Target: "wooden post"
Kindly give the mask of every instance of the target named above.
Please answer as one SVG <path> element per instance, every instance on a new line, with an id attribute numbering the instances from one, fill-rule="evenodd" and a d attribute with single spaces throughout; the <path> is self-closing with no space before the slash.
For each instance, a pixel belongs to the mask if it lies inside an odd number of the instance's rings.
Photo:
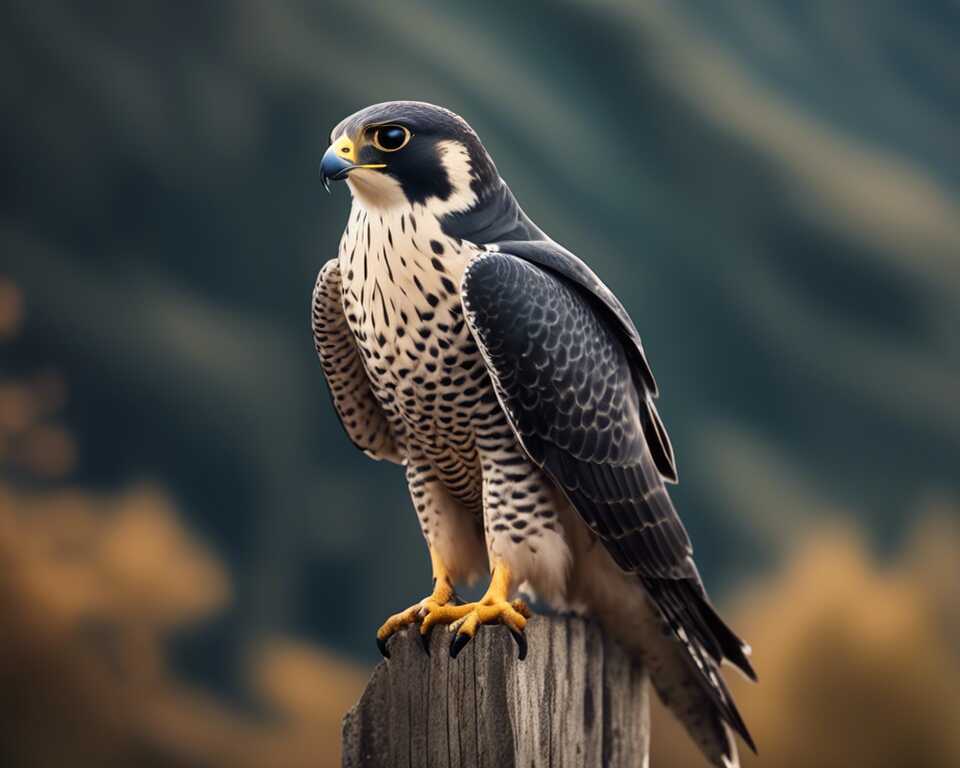
<path id="1" fill-rule="evenodd" d="M 590 768 L 642 768 L 647 765 L 649 738 L 649 698 L 646 674 L 594 624 L 575 617 L 537 617 L 527 623 L 528 655 L 525 661 L 516 660 L 517 648 L 505 627 L 484 627 L 456 660 L 448 657 L 450 634 L 442 626 L 434 630 L 430 657 L 424 651 L 414 630 L 408 629 L 390 640 L 391 659 L 379 664 L 358 704 L 344 718 L 342 750 L 344 768 Z"/>

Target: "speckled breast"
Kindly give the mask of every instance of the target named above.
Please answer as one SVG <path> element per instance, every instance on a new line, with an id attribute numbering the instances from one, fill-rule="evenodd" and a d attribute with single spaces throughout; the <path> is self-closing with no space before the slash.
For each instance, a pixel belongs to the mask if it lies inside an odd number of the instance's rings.
<path id="1" fill-rule="evenodd" d="M 345 314 L 359 348 L 375 394 L 389 418 L 400 448 L 410 461 L 422 456 L 432 463 L 451 490 L 464 500 L 479 501 L 480 479 L 474 420 L 478 410 L 489 411 L 496 398 L 478 349 L 465 322 L 458 290 L 464 267 L 479 250 L 474 244 L 445 236 L 435 217 L 419 212 L 414 208 L 380 214 L 355 205 L 340 245 L 339 258 Z"/>

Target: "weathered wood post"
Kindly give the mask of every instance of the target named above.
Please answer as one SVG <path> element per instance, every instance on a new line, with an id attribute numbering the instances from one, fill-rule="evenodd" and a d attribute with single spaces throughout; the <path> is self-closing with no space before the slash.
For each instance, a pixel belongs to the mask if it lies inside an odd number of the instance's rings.
<path id="1" fill-rule="evenodd" d="M 641 768 L 647 765 L 649 738 L 649 698 L 646 674 L 592 623 L 574 617 L 536 617 L 527 624 L 529 652 L 525 661 L 516 660 L 516 646 L 505 627 L 484 627 L 456 660 L 448 656 L 450 636 L 441 626 L 434 631 L 430 657 L 425 654 L 414 631 L 408 630 L 390 640 L 391 659 L 378 665 L 362 697 L 343 720 L 343 768 Z"/>

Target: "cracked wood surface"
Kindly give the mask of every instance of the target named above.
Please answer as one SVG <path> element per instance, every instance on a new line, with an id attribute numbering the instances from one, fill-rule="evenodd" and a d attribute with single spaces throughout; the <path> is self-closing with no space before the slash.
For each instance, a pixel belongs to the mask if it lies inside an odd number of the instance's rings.
<path id="1" fill-rule="evenodd" d="M 575 617 L 535 617 L 527 624 L 529 651 L 526 661 L 516 660 L 516 647 L 506 627 L 484 627 L 456 660 L 448 657 L 450 634 L 439 626 L 433 633 L 430 657 L 423 652 L 415 628 L 406 630 L 390 639 L 391 660 L 379 663 L 361 699 L 343 720 L 343 768 L 620 768 L 646 767 L 649 739 L 649 688 L 644 672 L 594 624 Z"/>

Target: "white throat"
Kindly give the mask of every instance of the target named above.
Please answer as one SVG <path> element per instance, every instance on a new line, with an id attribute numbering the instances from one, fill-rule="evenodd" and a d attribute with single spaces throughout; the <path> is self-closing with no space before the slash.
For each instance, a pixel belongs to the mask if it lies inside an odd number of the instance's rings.
<path id="1" fill-rule="evenodd" d="M 348 186 L 355 201 L 362 207 L 370 211 L 382 212 L 393 209 L 409 208 L 409 202 L 399 182 L 391 176 L 373 169 L 356 169 L 350 173 L 346 180 Z"/>

